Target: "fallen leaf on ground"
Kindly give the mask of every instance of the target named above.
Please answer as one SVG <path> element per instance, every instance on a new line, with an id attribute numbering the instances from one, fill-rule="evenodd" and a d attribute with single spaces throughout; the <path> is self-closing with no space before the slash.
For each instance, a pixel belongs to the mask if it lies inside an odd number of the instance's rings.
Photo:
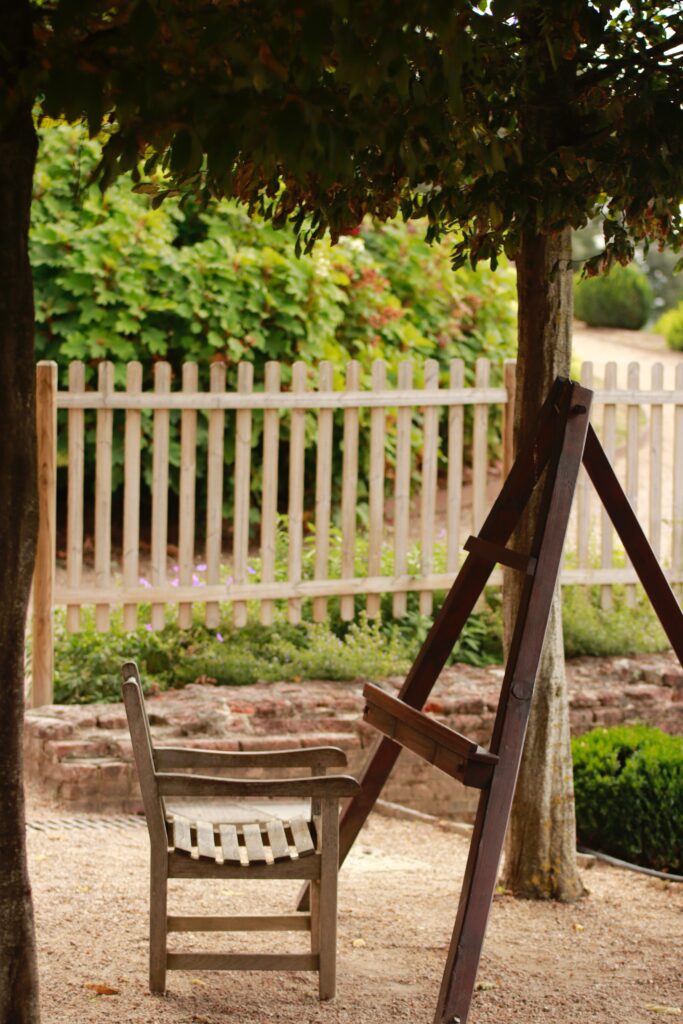
<path id="1" fill-rule="evenodd" d="M 497 988 L 497 984 L 495 982 L 484 980 L 480 980 L 482 981 L 477 982 L 475 988 L 476 991 L 489 991 L 493 990 Z"/>
<path id="2" fill-rule="evenodd" d="M 357 938 L 352 940 L 352 946 L 357 947 L 365 947 L 366 943 L 364 939 L 362 938 Z"/>
<path id="3" fill-rule="evenodd" d="M 118 995 L 121 990 L 99 983 L 85 983 L 83 987 L 99 995 Z"/>
<path id="4" fill-rule="evenodd" d="M 192 978 L 191 980 L 191 984 L 204 987 L 206 986 L 206 982 L 200 979 L 196 978 Z"/>
<path id="5" fill-rule="evenodd" d="M 654 1005 L 646 1005 L 645 1009 L 653 1012 L 671 1016 L 677 1015 L 681 1015 L 683 1011 L 680 1007 L 661 1005 Z"/>
<path id="6" fill-rule="evenodd" d="M 578 933 L 585 931 L 585 926 L 579 923 L 574 923 L 573 926 L 574 931 Z"/>

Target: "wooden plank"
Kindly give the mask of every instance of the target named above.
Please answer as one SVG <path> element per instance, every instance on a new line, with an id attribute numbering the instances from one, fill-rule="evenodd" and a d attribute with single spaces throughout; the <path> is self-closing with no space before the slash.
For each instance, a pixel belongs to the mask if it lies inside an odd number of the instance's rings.
<path id="1" fill-rule="evenodd" d="M 626 463 L 626 491 L 627 497 L 635 513 L 637 514 L 638 504 L 638 472 L 640 429 L 640 405 L 634 403 L 627 406 Z M 637 391 L 639 384 L 639 364 L 635 362 L 628 363 L 627 376 L 629 390 Z M 626 602 L 629 607 L 635 607 L 636 601 L 636 586 L 628 584 L 625 593 Z"/>
<path id="2" fill-rule="evenodd" d="M 475 404 L 473 416 L 472 469 L 472 533 L 478 534 L 485 518 L 487 505 L 488 453 L 488 405 L 484 403 Z M 476 386 L 485 390 L 488 386 L 490 371 L 490 360 L 479 356 L 475 365 L 475 378 Z"/>
<path id="3" fill-rule="evenodd" d="M 590 496 L 591 492 L 588 477 L 584 467 L 582 466 L 579 473 L 576 491 L 576 501 L 577 515 L 576 519 L 577 533 L 577 561 L 578 567 L 583 569 L 588 568 L 590 561 Z M 593 362 L 583 362 L 581 366 L 580 379 L 583 386 L 591 390 L 593 386 Z"/>
<path id="4" fill-rule="evenodd" d="M 674 458 L 673 481 L 672 514 L 672 565 L 674 570 L 683 571 L 683 402 L 675 406 L 674 413 Z M 676 368 L 676 386 L 678 390 L 683 389 L 683 363 L 679 363 Z"/>
<path id="5" fill-rule="evenodd" d="M 198 855 L 215 861 L 217 853 L 213 826 L 209 821 L 198 820 L 196 824 L 197 842 Z"/>
<path id="6" fill-rule="evenodd" d="M 241 864 L 241 859 L 237 831 L 234 825 L 228 824 L 219 824 L 219 830 L 221 846 L 224 862 Z"/>
<path id="7" fill-rule="evenodd" d="M 275 819 L 267 823 L 266 828 L 271 849 L 274 861 L 290 858 L 290 850 L 283 825 L 280 820 Z"/>
<path id="8" fill-rule="evenodd" d="M 180 768 L 207 768 L 213 770 L 223 768 L 321 767 L 323 770 L 314 774 L 323 774 L 325 767 L 338 767 L 347 765 L 347 757 L 341 749 L 333 747 L 322 747 L 298 748 L 290 750 L 245 752 L 208 750 L 186 747 L 169 747 L 155 746 L 154 753 L 155 766 L 160 772 Z"/>
<path id="9" fill-rule="evenodd" d="M 248 915 L 212 916 L 168 915 L 168 930 L 174 932 L 240 932 L 263 931 L 273 932 L 288 931 L 310 931 L 310 915 L 301 913 L 285 915 Z"/>
<path id="10" fill-rule="evenodd" d="M 663 448 L 663 406 L 659 404 L 652 404 L 650 411 L 649 489 L 649 542 L 657 559 L 661 558 L 662 516 L 662 488 L 663 466 L 662 462 Z M 655 392 L 662 390 L 664 382 L 664 369 L 662 363 L 655 363 L 651 369 L 651 390 Z"/>
<path id="11" fill-rule="evenodd" d="M 464 549 L 488 560 L 520 571 L 530 575 L 534 574 L 536 566 L 536 559 L 532 556 L 526 555 L 498 544 L 494 544 L 479 537 L 470 536 L 464 545 Z"/>
<path id="12" fill-rule="evenodd" d="M 247 866 L 241 863 L 225 862 L 221 864 L 205 859 L 188 858 L 184 853 L 177 854 L 172 852 L 168 856 L 168 878 L 240 879 L 247 877 L 249 881 L 277 879 L 297 879 L 314 880 L 320 877 L 320 857 L 307 857 L 278 862 L 277 864 L 259 863 Z"/>
<path id="13" fill-rule="evenodd" d="M 67 504 L 67 584 L 70 589 L 77 591 L 81 583 L 83 559 L 84 463 L 85 428 L 83 410 L 71 408 L 68 412 L 68 481 Z M 69 388 L 71 392 L 83 391 L 85 387 L 85 367 L 82 361 L 74 361 L 69 364 Z M 81 623 L 81 612 L 78 604 L 67 606 L 66 615 L 66 627 L 69 632 L 79 631 Z"/>
<path id="14" fill-rule="evenodd" d="M 503 480 L 507 477 L 514 460 L 514 414 L 516 394 L 516 360 L 508 359 L 504 361 L 503 371 L 505 388 L 507 393 L 507 400 L 503 408 Z"/>
<path id="15" fill-rule="evenodd" d="M 245 585 L 247 581 L 251 463 L 252 421 L 252 411 L 243 409 L 236 412 L 235 462 L 234 469 L 234 515 L 233 568 L 234 580 L 237 585 Z M 243 394 L 253 392 L 253 367 L 251 363 L 241 362 L 238 367 L 238 391 Z M 233 605 L 233 621 L 235 626 L 239 628 L 247 624 L 247 602 L 235 601 Z"/>
<path id="16" fill-rule="evenodd" d="M 614 465 L 616 457 L 616 404 L 605 404 L 603 408 L 603 447 L 610 464 Z M 605 508 L 601 505 L 601 531 L 600 550 L 601 566 L 604 571 L 613 566 L 614 533 L 611 520 Z M 617 363 L 612 361 L 607 363 L 605 367 L 605 387 L 611 390 L 616 390 L 617 382 Z M 613 595 L 611 586 L 604 584 L 601 588 L 601 605 L 604 610 L 610 610 L 613 606 Z"/>
<path id="17" fill-rule="evenodd" d="M 188 409 L 181 412 L 181 457 L 180 474 L 178 580 L 180 586 L 191 586 L 194 568 L 194 561 L 196 490 L 196 473 L 197 453 L 196 449 L 197 419 L 197 411 Z M 198 389 L 198 367 L 196 363 L 184 363 L 182 370 L 182 387 L 185 394 L 195 394 Z M 180 628 L 185 629 L 192 627 L 192 602 L 181 602 L 178 607 L 178 624 Z"/>
<path id="18" fill-rule="evenodd" d="M 381 568 L 385 526 L 384 514 L 385 460 L 386 428 L 386 411 L 381 408 L 371 410 L 370 421 L 369 513 L 368 528 L 368 575 L 372 576 L 381 574 Z M 372 366 L 372 391 L 383 391 L 386 387 L 386 363 L 382 360 L 375 360 Z M 366 609 L 368 618 L 375 618 L 380 615 L 381 601 L 380 595 L 372 594 L 367 597 Z"/>
<path id="19" fill-rule="evenodd" d="M 38 515 L 38 532 L 33 581 L 33 653 L 31 702 L 34 707 L 52 703 L 54 666 L 53 617 L 56 534 L 56 478 L 57 460 L 56 453 L 57 423 L 56 419 L 57 363 L 50 361 L 40 361 L 36 369 L 36 407 Z M 3 528 L 7 530 L 11 528 L 9 523 L 4 523 Z M 13 581 L 8 581 L 10 592 Z"/>
<path id="20" fill-rule="evenodd" d="M 449 407 L 448 416 L 448 455 L 446 529 L 447 545 L 447 570 L 456 573 L 459 564 L 460 552 L 460 527 L 462 503 L 463 445 L 464 410 L 462 406 L 454 406 Z M 462 359 L 451 360 L 449 381 L 451 389 L 461 389 L 464 383 L 464 363 Z"/>
<path id="21" fill-rule="evenodd" d="M 111 529 L 113 413 L 111 409 L 105 408 L 97 412 L 96 437 L 95 525 L 95 584 L 100 589 L 105 589 L 111 585 Z M 98 368 L 98 386 L 103 395 L 108 395 L 114 388 L 114 368 L 112 362 L 101 362 Z M 95 623 L 97 631 L 107 631 L 109 627 L 110 609 L 108 603 L 96 603 L 95 616 Z"/>
<path id="22" fill-rule="evenodd" d="M 356 521 L 357 507 L 359 416 L 358 408 L 346 408 L 344 412 L 341 515 L 342 538 L 341 543 L 341 573 L 343 578 L 351 578 L 355 576 Z M 349 361 L 346 370 L 346 391 L 359 391 L 360 364 L 356 361 Z M 353 597 L 349 595 L 340 599 L 340 616 L 343 621 L 351 621 L 355 616 L 355 602 Z"/>
<path id="23" fill-rule="evenodd" d="M 169 464 L 170 426 L 170 412 L 164 409 L 158 409 L 154 411 L 153 424 L 152 508 L 151 517 L 151 582 L 153 588 L 164 587 L 167 577 Z M 170 392 L 171 376 L 170 364 L 158 361 L 154 366 L 154 393 L 163 394 Z M 154 630 L 161 630 L 165 624 L 165 605 L 161 602 L 153 601 L 151 608 L 151 623 Z"/>
<path id="24" fill-rule="evenodd" d="M 237 393 L 186 395 L 179 392 L 163 396 L 146 394 L 138 398 L 119 392 L 104 396 L 98 391 L 72 395 L 67 392 L 58 392 L 57 408 L 110 409 L 177 409 L 192 408 L 203 411 L 249 409 L 253 410 L 274 409 L 284 410 L 289 409 L 310 410 L 325 409 L 342 410 L 346 408 L 402 407 L 413 408 L 421 404 L 442 406 L 478 404 L 504 404 L 507 399 L 506 389 L 498 387 L 481 388 L 474 386 L 459 390 L 443 389 L 436 395 L 425 397 L 421 389 L 401 388 L 380 393 L 335 391 L 322 395 L 317 392 L 295 393 L 283 393 L 278 397 L 263 394 L 241 395 Z M 669 402 L 683 399 L 683 390 L 663 395 L 662 401 Z M 629 400 L 625 392 L 619 392 L 619 401 Z"/>
<path id="25" fill-rule="evenodd" d="M 305 446 L 305 411 L 301 409 L 293 409 L 291 414 L 290 435 L 289 468 L 288 534 L 289 542 L 288 565 L 288 579 L 295 583 L 301 581 L 302 571 L 303 537 L 304 464 Z M 299 361 L 292 366 L 292 392 L 296 394 L 304 393 L 306 385 L 306 365 Z M 301 621 L 301 599 L 293 598 L 288 601 L 288 621 L 294 625 Z"/>
<path id="26" fill-rule="evenodd" d="M 124 490 L 123 553 L 123 587 L 133 587 L 138 583 L 139 575 L 140 496 L 141 478 L 141 414 L 139 410 L 130 409 L 125 412 L 124 443 Z M 140 395 L 142 391 L 143 379 L 142 363 L 132 362 L 126 366 L 126 392 L 132 395 Z M 123 605 L 123 624 L 125 630 L 135 630 L 138 624 L 138 616 L 137 603 Z"/>
<path id="27" fill-rule="evenodd" d="M 197 971 L 201 970 L 222 971 L 254 970 L 263 971 L 317 971 L 319 957 L 312 954 L 258 954 L 254 953 L 234 954 L 208 953 L 198 952 L 194 953 L 167 953 L 167 969 Z"/>
<path id="28" fill-rule="evenodd" d="M 332 489 L 331 485 L 332 471 L 333 413 L 331 409 L 320 409 L 317 418 L 317 441 L 315 497 L 315 549 L 314 576 L 316 580 L 326 579 L 329 571 L 329 555 Z M 324 361 L 319 364 L 318 394 L 330 393 L 333 388 L 333 367 L 330 361 Z M 327 602 L 325 598 L 318 597 L 313 599 L 313 621 L 324 622 L 327 616 Z"/>
<path id="29" fill-rule="evenodd" d="M 425 576 L 431 573 L 433 566 L 433 556 L 436 506 L 439 411 L 436 406 L 428 406 L 423 408 L 423 432 L 420 517 L 420 571 Z M 424 364 L 424 386 L 425 392 L 437 391 L 439 387 L 439 361 L 429 359 Z M 433 600 L 431 591 L 422 591 L 419 598 L 420 615 L 428 616 L 432 614 Z"/>
<path id="30" fill-rule="evenodd" d="M 679 659 L 683 664 L 683 613 L 648 542 L 636 513 L 630 504 L 592 428 L 588 433 L 584 458 L 584 463 L 599 495 L 609 512 L 615 527 L 672 646 Z"/>
<path id="31" fill-rule="evenodd" d="M 321 871 L 317 912 L 318 922 L 318 933 L 315 944 L 319 957 L 319 998 L 325 1001 L 335 996 L 336 978 L 337 902 L 337 886 L 339 863 L 339 841 L 338 837 L 339 819 L 338 801 L 329 800 L 323 804 L 322 818 Z"/>
<path id="32" fill-rule="evenodd" d="M 223 500 L 224 444 L 224 412 L 218 408 L 209 412 L 208 437 L 207 475 L 206 552 L 205 558 L 207 566 L 207 585 L 216 585 L 220 584 L 220 573 L 222 549 Z M 212 363 L 210 374 L 210 389 L 212 396 L 222 396 L 225 390 L 226 376 L 225 363 Z M 207 627 L 213 629 L 218 627 L 220 619 L 220 607 L 218 601 L 206 601 L 205 622 Z"/>
<path id="33" fill-rule="evenodd" d="M 394 508 L 394 576 L 406 575 L 409 532 L 410 508 L 412 408 L 399 407 L 397 414 L 397 425 Z M 405 360 L 398 365 L 398 389 L 408 389 L 412 388 L 413 363 Z M 395 592 L 392 604 L 393 616 L 399 618 L 405 616 L 407 609 L 407 592 Z"/>
<path id="34" fill-rule="evenodd" d="M 310 833 L 309 824 L 303 817 L 293 817 L 289 824 L 297 854 L 300 858 L 306 856 L 315 852 L 315 846 Z"/>
<path id="35" fill-rule="evenodd" d="M 277 541 L 277 515 L 279 440 L 279 413 L 277 409 L 263 411 L 263 451 L 260 548 L 261 552 L 261 581 L 266 582 L 275 581 L 275 572 Z M 265 368 L 264 389 L 267 394 L 277 394 L 280 390 L 280 364 L 275 361 L 267 361 Z M 261 601 L 260 616 L 263 625 L 272 625 L 274 618 L 274 605 L 271 599 Z"/>
<path id="36" fill-rule="evenodd" d="M 260 825 L 251 823 L 245 823 L 242 827 L 247 857 L 250 864 L 267 861 L 266 851 L 263 842 Z"/>
<path id="37" fill-rule="evenodd" d="M 172 824 L 173 826 L 173 846 L 175 850 L 190 854 L 192 854 L 193 848 L 192 846 L 190 822 L 185 818 L 178 815 L 174 815 Z"/>

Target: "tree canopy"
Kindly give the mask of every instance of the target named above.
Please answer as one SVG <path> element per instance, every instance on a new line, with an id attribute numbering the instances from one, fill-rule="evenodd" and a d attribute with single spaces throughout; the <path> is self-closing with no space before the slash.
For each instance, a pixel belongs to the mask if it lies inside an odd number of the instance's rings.
<path id="1" fill-rule="evenodd" d="M 501 250 L 515 257 L 525 227 L 541 232 L 582 226 L 596 214 L 604 219 L 607 260 L 629 260 L 636 240 L 680 246 L 683 185 L 682 76 L 683 16 L 682 3 L 571 1 L 561 4 L 499 0 L 481 3 L 410 0 L 405 3 L 325 0 L 284 7 L 276 1 L 132 0 L 114 5 L 104 0 L 62 0 L 32 6 L 38 59 L 19 78 L 31 97 L 43 93 L 43 110 L 52 117 L 87 118 L 91 133 L 110 130 L 98 176 L 105 186 L 120 170 L 131 170 L 161 198 L 168 187 L 208 197 L 235 196 L 280 224 L 291 218 L 307 244 L 327 230 L 335 237 L 359 224 L 365 213 L 428 217 L 432 237 L 457 227 L 453 261 L 496 259 Z"/>

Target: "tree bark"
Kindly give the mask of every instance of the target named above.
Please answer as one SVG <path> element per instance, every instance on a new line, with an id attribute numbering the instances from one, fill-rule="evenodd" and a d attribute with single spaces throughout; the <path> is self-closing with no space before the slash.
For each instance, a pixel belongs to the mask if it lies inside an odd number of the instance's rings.
<path id="1" fill-rule="evenodd" d="M 37 146 L 30 103 L 23 103 L 0 128 L 0 577 L 3 582 L 3 598 L 0 604 L 0 685 L 2 689 L 2 712 L 0 726 L 0 1024 L 36 1024 L 39 1019 L 38 992 L 33 917 L 25 847 L 25 811 L 23 789 L 24 632 L 35 553 L 37 523 L 32 276 L 28 256 L 28 237 L 33 175 Z M 22 49 L 31 45 L 30 10 L 28 3 L 10 4 L 3 23 L 5 44 L 20 68 Z"/>
<path id="2" fill-rule="evenodd" d="M 561 593 L 558 583 L 553 602 L 532 705 L 526 741 L 507 838 L 504 877 L 504 885 L 518 896 L 575 901 L 584 891 L 577 869 L 573 782 L 562 628 Z M 518 315 L 519 343 L 516 374 L 515 441 L 533 427 L 542 402 L 556 376 L 570 376 L 572 312 L 571 231 L 567 228 L 554 236 L 525 233 L 517 263 Z M 506 645 L 510 637 L 523 581 L 520 574 L 507 571 L 504 583 L 504 610 Z M 514 537 L 514 546 L 521 551 L 529 551 L 541 488 L 537 490 Z"/>

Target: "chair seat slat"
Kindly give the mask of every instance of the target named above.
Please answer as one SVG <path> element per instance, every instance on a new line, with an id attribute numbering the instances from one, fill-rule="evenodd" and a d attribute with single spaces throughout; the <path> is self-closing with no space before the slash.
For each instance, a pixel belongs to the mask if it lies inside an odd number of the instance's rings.
<path id="1" fill-rule="evenodd" d="M 266 862 L 267 858 L 259 824 L 245 824 L 242 830 L 249 863 L 253 863 Z"/>
<path id="2" fill-rule="evenodd" d="M 173 845 L 176 850 L 186 853 L 192 854 L 191 828 L 189 820 L 176 814 L 173 818 Z"/>
<path id="3" fill-rule="evenodd" d="M 222 824 L 219 826 L 220 832 L 220 836 L 224 862 L 235 863 L 241 863 L 238 837 L 236 827 L 230 824 Z"/>
<path id="4" fill-rule="evenodd" d="M 290 848 L 288 843 L 283 825 L 280 820 L 274 820 L 267 823 L 267 832 L 274 861 L 285 859 L 291 856 Z"/>
<path id="5" fill-rule="evenodd" d="M 198 855 L 215 861 L 217 853 L 213 825 L 209 822 L 200 820 L 196 823 Z"/>
<path id="6" fill-rule="evenodd" d="M 298 855 L 305 856 L 315 852 L 315 846 L 310 833 L 308 823 L 302 818 L 298 817 L 292 819 L 290 823 L 290 827 Z"/>

